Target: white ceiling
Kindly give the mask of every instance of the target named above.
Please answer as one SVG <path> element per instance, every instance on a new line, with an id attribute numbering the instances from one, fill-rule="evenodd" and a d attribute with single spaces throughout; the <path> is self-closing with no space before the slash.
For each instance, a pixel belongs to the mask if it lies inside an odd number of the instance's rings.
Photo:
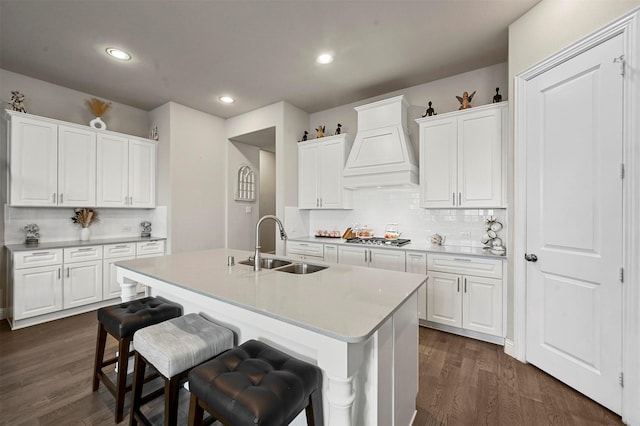
<path id="1" fill-rule="evenodd" d="M 282 100 L 311 113 L 502 62 L 507 60 L 508 26 L 540 0 L 416 0 L 412 1 L 336 0 L 235 0 L 0 0 L 0 68 L 150 111 L 170 100 L 225 119 Z M 133 61 L 117 62 L 104 55 L 104 49 L 111 46 L 122 47 L 133 55 Z M 316 56 L 323 51 L 334 52 L 333 64 L 322 66 L 315 63 Z M 223 93 L 238 99 L 234 105 L 222 105 L 217 99 Z"/>

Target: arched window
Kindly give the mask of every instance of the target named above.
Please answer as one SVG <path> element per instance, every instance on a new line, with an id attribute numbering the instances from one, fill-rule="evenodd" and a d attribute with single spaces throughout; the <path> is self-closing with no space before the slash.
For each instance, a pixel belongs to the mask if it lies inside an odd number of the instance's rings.
<path id="1" fill-rule="evenodd" d="M 255 201 L 255 176 L 253 171 L 250 167 L 245 165 L 239 168 L 237 178 L 237 184 L 236 201 Z"/>

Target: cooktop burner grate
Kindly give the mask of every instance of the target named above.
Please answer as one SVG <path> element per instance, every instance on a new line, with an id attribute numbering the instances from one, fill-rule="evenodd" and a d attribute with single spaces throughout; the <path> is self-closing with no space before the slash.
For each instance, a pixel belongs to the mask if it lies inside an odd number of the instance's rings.
<path id="1" fill-rule="evenodd" d="M 346 243 L 358 244 L 373 245 L 381 245 L 402 246 L 408 244 L 412 240 L 408 239 L 403 239 L 391 240 L 379 237 L 375 237 L 371 238 L 355 238 L 346 240 Z"/>

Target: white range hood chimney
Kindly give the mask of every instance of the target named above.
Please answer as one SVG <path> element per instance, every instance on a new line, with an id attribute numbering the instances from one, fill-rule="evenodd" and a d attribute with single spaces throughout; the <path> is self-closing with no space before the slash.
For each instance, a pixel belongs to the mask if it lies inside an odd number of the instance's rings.
<path id="1" fill-rule="evenodd" d="M 408 104 L 403 95 L 360 106 L 355 108 L 358 113 L 358 130 L 350 153 L 343 172 L 343 179 L 344 187 L 352 188 L 392 186 L 414 186 L 419 183 L 418 168 L 406 127 Z"/>

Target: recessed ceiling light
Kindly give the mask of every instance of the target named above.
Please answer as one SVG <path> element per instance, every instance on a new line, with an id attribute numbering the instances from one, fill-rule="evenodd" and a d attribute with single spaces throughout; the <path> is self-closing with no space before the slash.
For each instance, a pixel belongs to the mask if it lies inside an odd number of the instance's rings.
<path id="1" fill-rule="evenodd" d="M 125 51 L 122 50 L 117 48 L 116 48 L 111 47 L 106 49 L 106 53 L 111 56 L 115 58 L 123 61 L 127 61 L 131 59 L 131 55 Z"/>
<path id="2" fill-rule="evenodd" d="M 316 60 L 319 64 L 328 64 L 332 62 L 333 62 L 333 56 L 330 54 L 326 53 L 318 56 Z"/>
<path id="3" fill-rule="evenodd" d="M 235 102 L 235 99 L 229 96 L 220 96 L 219 99 L 221 102 L 229 104 Z"/>

